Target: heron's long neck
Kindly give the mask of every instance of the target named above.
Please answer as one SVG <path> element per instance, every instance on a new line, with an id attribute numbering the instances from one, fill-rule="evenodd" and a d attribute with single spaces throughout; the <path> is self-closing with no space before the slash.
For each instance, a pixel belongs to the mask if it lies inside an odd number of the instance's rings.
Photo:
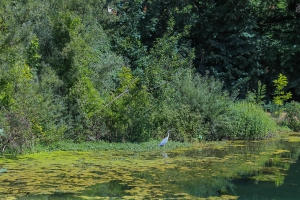
<path id="1" fill-rule="evenodd" d="M 169 138 L 169 131 L 167 137 Z"/>

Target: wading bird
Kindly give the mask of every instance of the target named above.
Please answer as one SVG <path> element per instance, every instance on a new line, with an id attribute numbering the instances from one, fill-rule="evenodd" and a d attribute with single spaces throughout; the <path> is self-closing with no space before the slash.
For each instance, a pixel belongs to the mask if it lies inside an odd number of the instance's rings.
<path id="1" fill-rule="evenodd" d="M 165 137 L 159 145 L 159 146 L 163 146 L 167 143 L 169 136 L 169 132 L 172 130 L 168 130 L 167 133 L 168 134 L 166 138 Z"/>

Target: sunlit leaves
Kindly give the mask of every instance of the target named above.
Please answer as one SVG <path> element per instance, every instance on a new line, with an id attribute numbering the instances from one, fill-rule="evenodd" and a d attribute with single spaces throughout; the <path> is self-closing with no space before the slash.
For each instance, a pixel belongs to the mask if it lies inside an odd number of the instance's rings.
<path id="1" fill-rule="evenodd" d="M 261 139 L 269 137 L 274 133 L 276 129 L 276 125 L 274 121 L 266 114 L 260 106 L 252 103 L 239 102 L 232 105 L 231 110 L 232 114 L 231 117 L 232 121 L 231 132 L 234 138 L 245 139 L 251 139 L 249 140 L 257 139 Z"/>
<path id="2" fill-rule="evenodd" d="M 276 88 L 275 91 L 275 95 L 273 100 L 275 104 L 280 106 L 283 105 L 284 102 L 288 100 L 292 97 L 292 93 L 290 92 L 284 92 L 284 87 L 286 87 L 288 83 L 287 78 L 285 75 L 281 74 L 280 73 L 277 79 L 273 81 Z"/>
<path id="3" fill-rule="evenodd" d="M 129 68 L 123 67 L 121 72 L 119 72 L 118 77 L 119 82 L 116 91 L 116 96 L 113 96 L 110 102 L 106 105 L 107 109 L 106 124 L 109 128 L 112 133 L 117 133 L 114 139 L 116 141 L 124 141 L 128 140 L 133 141 L 139 141 L 148 140 L 150 135 L 147 133 L 150 127 L 148 119 L 150 110 L 148 106 L 151 106 L 151 102 L 149 98 L 149 94 L 146 87 L 142 85 L 140 85 L 139 78 L 135 77 L 134 76 Z M 111 137 L 115 135 L 111 135 Z"/>
<path id="4" fill-rule="evenodd" d="M 40 56 L 39 51 L 40 50 L 38 38 L 35 35 L 31 40 L 30 44 L 27 50 L 27 63 L 30 67 L 34 68 L 38 68 L 39 66 L 39 62 L 41 58 L 41 54 Z"/>
<path id="5" fill-rule="evenodd" d="M 83 76 L 75 84 L 71 89 L 70 87 L 70 97 L 72 97 L 78 105 L 79 110 L 79 114 L 80 112 L 88 118 L 90 118 L 102 109 L 103 101 L 99 93 L 94 87 L 91 80 L 87 77 Z"/>

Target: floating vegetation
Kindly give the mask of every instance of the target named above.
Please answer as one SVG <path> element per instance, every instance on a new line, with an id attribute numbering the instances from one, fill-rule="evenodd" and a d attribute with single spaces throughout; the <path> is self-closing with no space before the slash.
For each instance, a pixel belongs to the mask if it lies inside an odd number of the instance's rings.
<path id="1" fill-rule="evenodd" d="M 107 199 L 111 198 L 136 199 L 238 199 L 238 195 L 234 195 L 234 187 L 230 180 L 245 178 L 259 182 L 273 182 L 277 186 L 282 185 L 288 169 L 300 153 L 300 147 L 294 143 L 289 143 L 285 140 L 271 140 L 267 142 L 254 142 L 230 141 L 222 142 L 215 147 L 212 143 L 201 145 L 196 144 L 189 147 L 180 147 L 173 149 L 156 149 L 149 151 L 133 150 L 129 148 L 122 150 L 64 151 L 41 152 L 29 155 L 18 156 L 14 158 L 4 158 L 0 159 L 0 195 L 0 199 L 9 199 L 16 198 L 33 199 L 44 196 L 63 195 L 77 199 Z M 288 150 L 287 144 L 292 144 Z"/>
<path id="2" fill-rule="evenodd" d="M 279 154 L 286 153 L 290 153 L 290 151 L 288 150 L 283 149 L 279 149 L 275 151 L 274 150 L 273 154 Z"/>
<path id="3" fill-rule="evenodd" d="M 300 142 L 300 136 L 296 135 L 298 136 L 292 135 L 294 136 L 290 136 L 286 138 L 285 137 L 285 141 L 290 142 L 296 142 L 296 143 Z"/>

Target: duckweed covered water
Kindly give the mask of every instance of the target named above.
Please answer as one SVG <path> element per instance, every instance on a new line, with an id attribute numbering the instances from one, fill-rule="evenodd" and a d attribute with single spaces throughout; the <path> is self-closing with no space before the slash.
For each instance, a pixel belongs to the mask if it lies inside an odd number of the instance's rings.
<path id="1" fill-rule="evenodd" d="M 282 139 L 256 142 L 224 142 L 201 145 L 194 145 L 188 148 L 181 148 L 170 150 L 166 148 L 156 149 L 145 152 L 125 150 L 115 151 L 111 150 L 82 152 L 74 151 L 59 151 L 38 153 L 30 155 L 19 156 L 14 158 L 0 158 L 0 199 L 114 199 L 298 199 L 300 195 L 298 187 L 300 183 L 299 166 L 298 160 L 300 153 L 300 135 L 293 134 Z"/>

